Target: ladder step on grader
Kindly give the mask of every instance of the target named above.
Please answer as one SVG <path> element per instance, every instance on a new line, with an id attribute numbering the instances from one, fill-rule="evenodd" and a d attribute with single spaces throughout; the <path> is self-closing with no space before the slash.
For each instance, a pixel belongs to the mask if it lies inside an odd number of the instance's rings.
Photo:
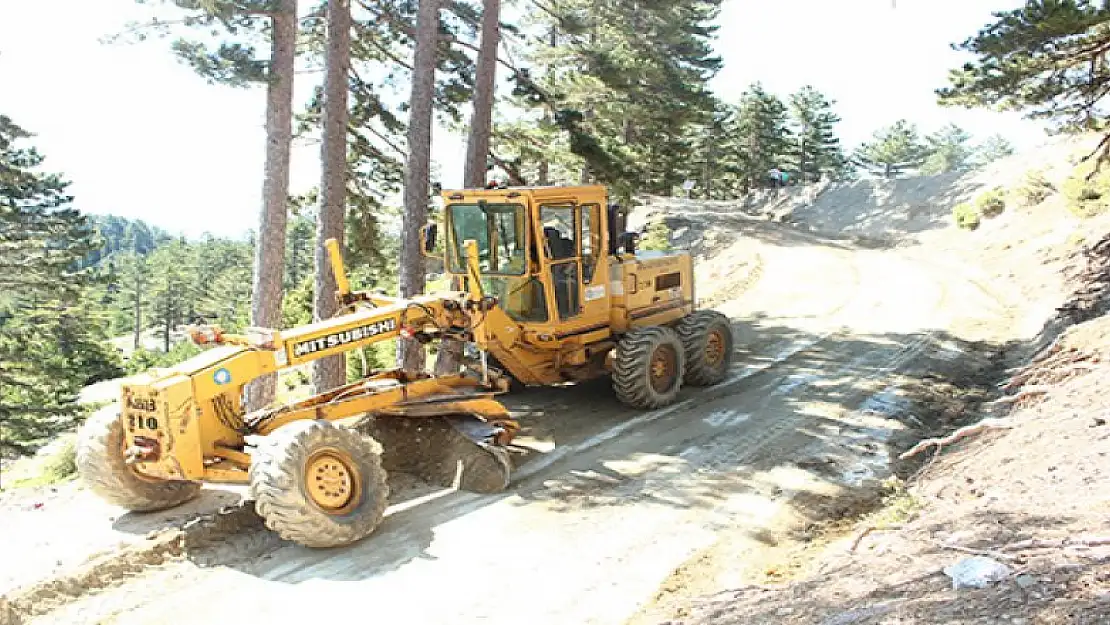
<path id="1" fill-rule="evenodd" d="M 508 391 L 513 381 L 525 386 L 553 385 L 610 376 L 617 399 L 637 409 L 654 409 L 673 403 L 682 385 L 715 385 L 726 377 L 733 357 L 733 336 L 728 318 L 713 310 L 696 310 L 692 259 L 688 253 L 638 252 L 620 207 L 610 206 L 604 186 L 474 189 L 444 192 L 443 224 L 429 224 L 422 232 L 424 253 L 441 260 L 454 290 L 405 299 L 351 291 L 336 241 L 326 241 L 342 307 L 335 317 L 288 330 L 253 329 L 238 336 L 210 326 L 192 329 L 193 341 L 211 348 L 174 367 L 149 371 L 122 384 L 120 400 L 92 415 L 79 432 L 77 462 L 80 474 L 91 489 L 108 501 L 136 512 L 170 508 L 196 496 L 203 482 L 245 483 L 258 515 L 283 538 L 312 548 L 349 544 L 373 533 L 384 515 L 388 500 L 387 471 L 410 471 L 435 484 L 481 493 L 497 493 L 510 485 L 512 465 L 507 449 L 520 427 L 496 397 Z M 261 377 L 400 336 L 426 343 L 450 341 L 468 348 L 457 371 L 442 375 L 397 370 L 379 371 L 357 381 L 298 402 L 248 412 L 243 398 L 246 385 Z"/>

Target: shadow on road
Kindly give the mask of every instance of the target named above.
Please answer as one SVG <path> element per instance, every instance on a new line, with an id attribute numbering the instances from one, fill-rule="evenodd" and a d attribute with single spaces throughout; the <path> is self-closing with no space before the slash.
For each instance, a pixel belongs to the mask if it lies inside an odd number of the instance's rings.
<path id="1" fill-rule="evenodd" d="M 985 396 L 996 364 L 992 357 L 1002 346 L 966 342 L 943 333 L 819 336 L 757 320 L 754 328 L 737 324 L 736 330 L 760 337 L 760 341 L 739 353 L 733 375 L 718 387 L 684 389 L 674 406 L 646 413 L 619 405 L 605 379 L 563 388 L 528 389 L 506 398 L 506 403 L 521 419 L 523 444 L 514 455 L 518 475 L 507 492 L 492 497 L 448 490 L 431 492 L 394 510 L 373 535 L 355 545 L 325 551 L 291 545 L 262 554 L 236 554 L 216 562 L 265 579 L 295 584 L 309 579 L 364 580 L 396 570 L 418 559 L 437 559 L 430 549 L 445 524 L 503 501 L 516 506 L 579 514 L 601 507 L 617 509 L 631 504 L 730 514 L 737 501 L 787 501 L 799 517 L 814 520 L 851 516 L 876 505 L 877 490 L 851 488 L 889 471 L 889 459 L 921 437 L 949 427 Z M 500 531 L 484 536 L 478 528 L 472 540 L 498 550 L 522 538 Z M 777 537 L 754 524 L 750 538 L 769 543 Z M 744 524 L 746 512 L 740 510 L 729 522 Z"/>
<path id="2" fill-rule="evenodd" d="M 137 535 L 143 535 L 183 523 L 201 514 L 210 512 L 238 504 L 243 499 L 243 489 L 218 485 L 209 485 L 202 489 L 198 497 L 186 503 L 168 510 L 149 512 L 126 512 L 117 518 L 112 526 L 115 530 Z"/>

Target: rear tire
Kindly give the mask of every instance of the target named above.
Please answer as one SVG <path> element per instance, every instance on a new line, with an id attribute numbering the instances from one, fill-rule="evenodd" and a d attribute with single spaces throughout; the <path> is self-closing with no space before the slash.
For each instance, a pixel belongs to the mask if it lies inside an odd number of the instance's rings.
<path id="1" fill-rule="evenodd" d="M 253 456 L 249 474 L 251 494 L 256 510 L 267 526 L 283 538 L 307 547 L 323 548 L 350 544 L 372 533 L 380 523 L 387 505 L 388 492 L 386 473 L 381 464 L 382 446 L 371 438 L 325 421 L 306 420 L 290 423 L 266 437 Z"/>
<path id="2" fill-rule="evenodd" d="M 619 400 L 628 405 L 643 409 L 652 409 L 668 405 L 674 401 L 681 387 L 685 369 L 685 352 L 683 344 L 674 330 L 666 327 L 651 327 L 634 330 L 624 335 L 617 347 L 612 376 L 614 389 Z"/>
<path id="3" fill-rule="evenodd" d="M 119 406 L 114 404 L 105 407 L 93 413 L 79 429 L 76 450 L 76 463 L 80 477 L 91 490 L 106 501 L 133 511 L 153 511 L 171 508 L 197 497 L 201 487 L 197 482 L 174 480 L 162 480 L 140 476 L 124 461 L 124 430 L 119 418 Z"/>
<path id="4" fill-rule="evenodd" d="M 710 386 L 721 382 L 727 375 L 731 365 L 734 347 L 734 340 L 730 321 L 725 315 L 713 310 L 696 311 L 681 320 L 676 329 L 685 348 L 686 368 L 685 383 L 695 386 Z"/>

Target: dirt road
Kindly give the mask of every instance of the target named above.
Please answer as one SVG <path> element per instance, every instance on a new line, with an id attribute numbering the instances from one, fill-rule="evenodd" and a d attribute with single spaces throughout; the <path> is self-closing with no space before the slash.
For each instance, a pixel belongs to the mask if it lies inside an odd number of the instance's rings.
<path id="1" fill-rule="evenodd" d="M 897 251 L 860 250 L 798 236 L 790 241 L 750 239 L 748 251 L 759 276 L 718 308 L 733 317 L 740 347 L 733 375 L 718 388 L 686 390 L 677 404 L 645 414 L 620 407 L 604 382 L 565 389 L 524 392 L 511 400 L 525 427 L 515 483 L 499 497 L 417 489 L 395 507 L 375 535 L 352 547 L 315 551 L 284 544 L 205 568 L 186 562 L 159 567 L 125 585 L 83 598 L 43 618 L 40 622 L 201 623 L 239 619 L 243 622 L 350 619 L 395 623 L 622 623 L 650 600 L 670 573 L 714 542 L 723 530 L 742 529 L 752 552 L 781 539 L 804 518 L 820 516 L 849 487 L 884 474 L 888 459 L 885 443 L 905 432 L 912 406 L 902 387 L 907 381 L 962 357 L 959 341 L 1018 331 L 1006 296 L 950 267 Z"/>

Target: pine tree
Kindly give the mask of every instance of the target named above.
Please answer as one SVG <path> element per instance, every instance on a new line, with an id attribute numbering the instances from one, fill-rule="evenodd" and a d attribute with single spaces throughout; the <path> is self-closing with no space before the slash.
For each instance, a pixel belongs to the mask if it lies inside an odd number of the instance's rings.
<path id="1" fill-rule="evenodd" d="M 935 175 L 950 172 L 966 171 L 970 166 L 974 151 L 971 145 L 971 135 L 955 124 L 949 124 L 940 130 L 926 137 L 926 150 L 928 154 L 921 169 L 921 173 L 925 175 Z"/>
<path id="2" fill-rule="evenodd" d="M 186 306 L 188 312 L 183 320 L 187 323 L 214 323 L 230 331 L 239 331 L 249 324 L 248 316 L 251 299 L 251 273 L 252 250 L 246 243 L 211 237 L 206 237 L 201 241 L 190 245 L 196 258 L 192 295 Z"/>
<path id="3" fill-rule="evenodd" d="M 131 253 L 117 257 L 117 280 L 118 290 L 115 297 L 116 309 L 120 314 L 114 326 L 120 328 L 129 328 L 131 332 L 133 349 L 139 349 L 142 345 L 141 338 L 150 304 L 149 294 L 153 279 L 150 266 L 145 255 Z"/>
<path id="4" fill-rule="evenodd" d="M 920 168 L 927 155 L 927 148 L 923 143 L 915 125 L 905 120 L 900 120 L 890 126 L 880 129 L 874 133 L 872 141 L 863 144 L 857 149 L 854 158 L 857 165 L 877 175 L 887 178 L 893 178 L 907 170 Z"/>
<path id="5" fill-rule="evenodd" d="M 179 326 L 191 321 L 187 315 L 197 297 L 197 286 L 195 282 L 197 271 L 194 251 L 182 239 L 155 250 L 150 259 L 152 279 L 149 291 L 152 305 L 153 321 L 159 329 L 164 352 L 170 352 L 173 333 Z"/>
<path id="6" fill-rule="evenodd" d="M 775 168 L 782 169 L 786 168 L 791 137 L 787 125 L 787 108 L 778 97 L 766 91 L 761 84 L 755 83 L 743 94 L 735 115 L 735 122 L 729 132 L 731 157 L 735 159 L 737 176 L 743 190 L 763 187 L 770 171 Z"/>
<path id="7" fill-rule="evenodd" d="M 267 142 L 258 230 L 252 276 L 251 324 L 258 327 L 274 327 L 279 324 L 282 310 L 284 252 L 287 223 L 287 198 L 290 176 L 295 62 L 297 31 L 297 0 L 277 0 L 270 5 L 272 11 L 269 15 L 270 57 L 266 67 L 267 96 L 266 105 L 266 128 Z M 276 392 L 276 376 L 270 375 L 254 381 L 247 389 L 248 410 L 256 410 L 272 403 Z"/>
<path id="8" fill-rule="evenodd" d="M 937 91 L 942 104 L 969 107 L 983 107 L 1001 110 L 1024 110 L 1030 118 L 1051 120 L 1059 131 L 1108 131 L 1110 116 L 1104 102 L 1110 91 L 1110 67 L 1105 60 L 1110 46 L 1110 3 L 1087 0 L 1027 0 L 1021 8 L 995 13 L 996 20 L 955 48 L 975 55 L 975 60 L 950 73 L 950 85 Z M 1106 134 L 1101 146 L 1103 159 L 1110 155 L 1110 134 Z"/>
<path id="9" fill-rule="evenodd" d="M 0 430 L 0 454 L 27 453 L 44 442 L 51 434 L 75 424 L 84 414 L 76 402 L 79 389 L 86 384 L 118 374 L 116 358 L 104 342 L 104 320 L 95 317 L 83 297 L 95 276 L 81 265 L 97 247 L 94 225 L 70 206 L 66 182 L 59 175 L 39 172 L 44 157 L 34 149 L 16 145 L 32 136 L 7 117 L 0 115 Z"/>
<path id="10" fill-rule="evenodd" d="M 540 144 L 568 150 L 583 167 L 577 181 L 594 180 L 608 184 L 619 197 L 638 191 L 667 193 L 689 175 L 696 146 L 690 130 L 711 115 L 716 103 L 707 85 L 721 64 L 710 47 L 720 0 L 682 0 L 675 2 L 628 0 L 605 2 L 597 0 L 563 0 L 533 11 L 532 18 L 544 36 L 527 57 L 535 72 L 515 71 L 517 103 L 540 110 L 530 117 L 539 120 L 545 134 L 552 123 L 567 142 L 550 141 L 540 133 L 521 132 L 518 126 L 498 137 L 498 148 L 525 157 L 537 154 L 537 160 L 499 163 L 512 173 L 536 172 L 536 177 L 555 178 L 549 170 L 550 160 L 566 160 L 564 155 L 548 149 L 555 159 L 546 158 Z"/>
<path id="11" fill-rule="evenodd" d="M 983 166 L 991 163 L 997 160 L 1011 156 L 1015 153 L 1015 149 L 1010 141 L 998 133 L 987 138 L 982 144 L 975 148 L 972 160 L 975 166 Z"/>
<path id="12" fill-rule="evenodd" d="M 325 243 L 330 239 L 336 240 L 343 250 L 347 186 L 348 75 L 350 63 L 350 49 L 351 11 L 349 0 L 328 0 L 326 9 L 327 29 L 323 110 L 323 139 L 321 143 L 321 182 L 316 232 L 314 314 L 315 320 L 326 320 L 338 311 L 337 285 Z M 317 360 L 313 368 L 313 386 L 316 393 L 329 391 L 345 383 L 345 357 L 341 354 Z"/>
<path id="13" fill-rule="evenodd" d="M 474 188 L 483 188 L 486 177 L 495 93 L 495 83 L 498 48 L 500 40 L 500 0 L 483 0 L 481 43 L 478 59 L 473 102 L 473 109 L 468 138 L 464 177 L 464 186 Z"/>
<path id="14" fill-rule="evenodd" d="M 408 157 L 405 175 L 404 208 L 401 237 L 400 264 L 400 296 L 411 297 L 423 293 L 426 279 L 424 258 L 420 249 L 420 229 L 425 225 L 430 187 L 430 159 L 432 120 L 432 98 L 435 82 L 436 38 L 440 28 L 440 0 L 419 0 L 419 16 L 417 21 L 410 103 L 410 114 L 408 141 Z M 413 340 L 401 340 L 398 344 L 398 365 L 408 371 L 421 371 L 424 367 L 424 353 L 420 344 Z"/>
<path id="15" fill-rule="evenodd" d="M 252 287 L 251 321 L 255 326 L 274 327 L 281 319 L 286 214 L 292 134 L 293 90 L 297 36 L 297 0 L 162 0 L 181 9 L 182 18 L 178 22 L 186 31 L 174 40 L 172 47 L 178 57 L 211 83 L 235 87 L 245 87 L 261 83 L 267 84 L 266 124 L 267 144 Z M 276 377 L 265 376 L 248 386 L 248 403 L 252 410 L 272 402 Z M 134 25 L 129 31 L 143 38 L 152 32 L 165 36 L 175 32 L 164 22 L 156 19 L 144 25 Z M 260 39 L 269 43 L 269 58 L 262 58 L 255 46 Z M 195 30 L 205 33 L 197 39 Z M 149 0 L 135 0 L 144 5 Z"/>
<path id="16" fill-rule="evenodd" d="M 842 120 L 831 110 L 835 103 L 811 86 L 806 86 L 791 96 L 789 106 L 790 123 L 793 131 L 791 154 L 793 167 L 800 181 L 805 182 L 818 179 L 824 174 L 834 178 L 843 170 L 846 159 L 843 153 L 835 126 Z"/>
<path id="17" fill-rule="evenodd" d="M 289 223 L 286 246 L 287 250 L 286 256 L 285 285 L 286 290 L 293 290 L 303 283 L 304 279 L 311 274 L 313 267 L 313 255 L 315 236 L 315 214 L 313 210 L 310 214 L 300 213 L 294 213 Z"/>
<path id="18" fill-rule="evenodd" d="M 688 179 L 700 181 L 695 191 L 706 199 L 720 199 L 728 196 L 735 184 L 734 176 L 729 165 L 728 155 L 724 153 L 723 148 L 728 139 L 727 132 L 733 121 L 733 109 L 719 102 L 712 112 L 700 123 L 687 129 L 691 136 L 690 143 L 693 147 L 693 160 L 683 169 L 689 171 Z"/>

